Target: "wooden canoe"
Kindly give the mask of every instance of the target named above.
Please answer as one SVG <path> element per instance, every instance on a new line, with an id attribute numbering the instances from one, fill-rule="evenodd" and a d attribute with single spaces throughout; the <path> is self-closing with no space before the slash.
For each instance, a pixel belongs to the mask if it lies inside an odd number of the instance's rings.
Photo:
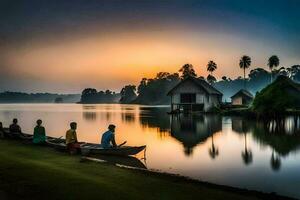
<path id="1" fill-rule="evenodd" d="M 100 146 L 101 145 L 88 143 L 86 144 L 81 145 L 81 149 L 82 153 L 92 154 L 111 155 L 122 156 L 126 156 L 135 155 L 142 151 L 146 148 L 146 145 L 140 146 L 133 146 L 135 147 L 129 146 L 123 146 L 115 148 L 103 148 Z"/>
<path id="2" fill-rule="evenodd" d="M 126 156 L 135 155 L 142 151 L 146 148 L 146 145 L 133 147 L 131 146 L 124 146 L 116 148 L 111 148 L 107 149 L 103 148 L 98 144 L 89 143 L 85 143 L 81 145 L 81 150 L 82 154 L 87 155 L 98 155 L 96 154 L 103 155 L 109 155 L 122 156 Z M 51 140 L 47 140 L 47 145 L 51 147 L 53 147 L 59 150 L 66 150 L 66 144 L 60 140 L 57 140 L 53 139 Z"/>
<path id="3" fill-rule="evenodd" d="M 106 162 L 110 163 L 111 164 L 123 166 L 136 168 L 143 169 L 147 169 L 146 165 L 139 159 L 135 157 L 129 156 L 123 156 L 105 155 L 98 154 L 96 155 L 91 155 L 87 157 L 86 156 L 82 156 L 83 161 L 85 159 L 93 161 Z"/>
<path id="4" fill-rule="evenodd" d="M 85 143 L 81 145 L 81 152 L 85 155 L 93 154 L 95 155 L 99 154 L 100 155 L 109 155 L 122 156 L 126 156 L 135 155 L 142 151 L 146 148 L 146 145 L 140 146 L 123 146 L 115 148 L 109 148 L 107 149 L 102 147 L 98 144 L 90 143 Z M 65 151 L 66 149 L 65 139 L 51 137 L 47 136 L 47 138 L 46 142 L 47 146 L 52 147 L 59 150 Z M 17 135 L 19 139 L 28 141 L 32 141 L 33 135 L 24 133 L 21 137 L 18 133 Z M 6 129 L 4 130 L 8 132 L 8 128 L 4 128 Z M 9 133 L 12 135 L 14 134 Z"/>

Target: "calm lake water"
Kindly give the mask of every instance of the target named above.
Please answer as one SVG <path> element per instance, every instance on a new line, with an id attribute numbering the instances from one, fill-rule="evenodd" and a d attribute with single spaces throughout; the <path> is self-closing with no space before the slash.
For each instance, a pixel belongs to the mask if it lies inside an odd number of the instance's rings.
<path id="1" fill-rule="evenodd" d="M 269 192 L 274 192 L 293 197 L 300 198 L 300 130 L 299 121 L 295 127 L 293 118 L 287 118 L 285 130 L 279 133 L 272 133 L 267 130 L 263 123 L 244 119 L 240 117 L 228 117 L 215 115 L 187 116 L 172 117 L 166 114 L 169 108 L 161 106 L 115 105 L 88 105 L 66 104 L 0 104 L 0 119 L 4 124 L 4 126 L 8 126 L 13 118 L 18 118 L 24 132 L 32 133 L 37 118 L 42 119 L 48 135 L 53 136 L 64 136 L 70 122 L 74 121 L 78 122 L 78 137 L 80 141 L 99 143 L 102 134 L 110 123 L 117 125 L 116 134 L 117 143 L 127 140 L 128 145 L 147 145 L 146 160 L 141 160 L 148 168 L 190 177 L 197 179 L 214 183 Z M 137 155 L 138 159 L 145 156 Z"/>

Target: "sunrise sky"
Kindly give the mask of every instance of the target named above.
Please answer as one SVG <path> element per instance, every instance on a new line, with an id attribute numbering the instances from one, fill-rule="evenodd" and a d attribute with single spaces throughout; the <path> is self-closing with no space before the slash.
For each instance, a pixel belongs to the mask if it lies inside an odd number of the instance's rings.
<path id="1" fill-rule="evenodd" d="M 142 77 L 153 77 L 158 71 L 176 72 L 185 63 L 193 64 L 198 75 L 207 76 L 206 65 L 209 60 L 213 60 L 219 65 L 215 75 L 218 79 L 224 75 L 234 78 L 243 74 L 238 65 L 239 58 L 246 53 L 252 58 L 252 67 L 266 67 L 268 57 L 274 54 L 278 55 L 282 66 L 288 67 L 294 64 L 300 64 L 300 0 L 275 0 L 271 1 L 263 0 L 189 0 L 185 1 L 173 0 L 152 1 L 138 0 L 91 0 L 87 1 L 79 0 L 29 0 L 23 1 L 1 0 L 0 8 L 0 91 L 13 90 L 11 91 L 77 93 L 87 87 L 118 91 L 126 84 L 138 84 Z"/>

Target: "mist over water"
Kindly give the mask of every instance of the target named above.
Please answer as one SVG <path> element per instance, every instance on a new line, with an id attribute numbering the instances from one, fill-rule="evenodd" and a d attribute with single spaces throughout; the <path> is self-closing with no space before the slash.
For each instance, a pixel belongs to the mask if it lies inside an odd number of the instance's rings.
<path id="1" fill-rule="evenodd" d="M 148 169 L 154 169 L 220 184 L 269 192 L 273 192 L 294 197 L 300 198 L 299 188 L 300 184 L 300 119 L 296 120 L 291 117 L 285 119 L 285 128 L 279 132 L 271 132 L 275 122 L 271 122 L 271 127 L 266 127 L 265 123 L 237 117 L 226 117 L 218 115 L 181 115 L 172 117 L 166 113 L 171 108 L 162 106 L 116 105 L 112 104 L 92 105 L 66 104 L 0 104 L 0 120 L 6 128 L 13 118 L 18 118 L 23 131 L 31 134 L 36 120 L 42 119 L 48 135 L 57 137 L 64 136 L 70 122 L 75 120 L 78 124 L 78 140 L 88 142 L 99 143 L 102 133 L 106 130 L 108 125 L 112 123 L 116 125 L 116 139 L 118 144 L 126 140 L 129 145 L 147 145 L 146 158 L 144 162 Z M 137 155 L 138 159 L 144 155 Z"/>

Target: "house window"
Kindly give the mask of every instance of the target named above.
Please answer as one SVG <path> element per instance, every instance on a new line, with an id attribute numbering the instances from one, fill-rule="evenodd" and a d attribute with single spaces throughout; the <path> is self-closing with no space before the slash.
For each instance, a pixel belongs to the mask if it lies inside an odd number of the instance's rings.
<path id="1" fill-rule="evenodd" d="M 196 94 L 194 93 L 184 93 L 186 94 L 182 94 L 180 95 L 181 99 L 181 103 L 196 103 Z"/>

